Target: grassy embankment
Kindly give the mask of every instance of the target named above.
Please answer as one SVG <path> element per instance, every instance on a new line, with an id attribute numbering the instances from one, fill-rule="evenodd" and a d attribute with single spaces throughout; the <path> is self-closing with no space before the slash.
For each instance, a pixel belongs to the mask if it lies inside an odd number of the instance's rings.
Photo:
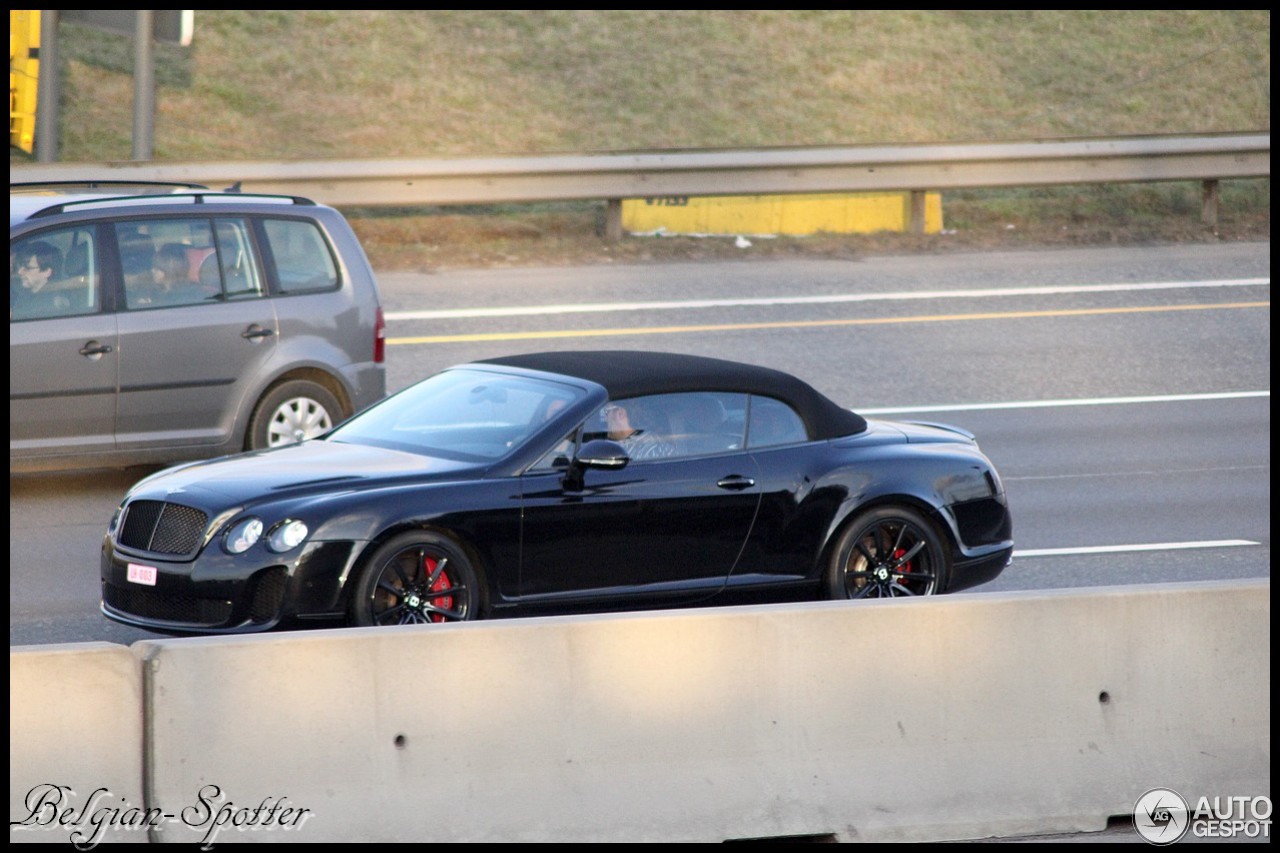
<path id="1" fill-rule="evenodd" d="M 661 11 L 349 12 L 313 11 L 198 11 L 192 47 L 159 47 L 156 157 L 160 160 L 473 156 L 562 152 L 1038 139 L 1125 134 L 1229 132 L 1269 129 L 1269 13 L 1264 11 L 752 12 Z M 1269 181 L 1225 182 L 1217 236 L 1199 226 L 1199 185 L 1192 183 L 947 192 L 943 200 L 948 234 L 919 239 L 905 235 L 833 236 L 757 241 L 748 254 L 849 256 L 880 251 L 1269 237 Z M 596 236 L 602 205 L 582 203 L 455 210 L 349 211 L 377 266 L 404 268 L 744 256 L 730 241 L 633 237 L 610 247 Z M 61 157 L 65 161 L 127 159 L 130 153 L 131 57 L 128 39 L 63 25 L 64 82 Z"/>

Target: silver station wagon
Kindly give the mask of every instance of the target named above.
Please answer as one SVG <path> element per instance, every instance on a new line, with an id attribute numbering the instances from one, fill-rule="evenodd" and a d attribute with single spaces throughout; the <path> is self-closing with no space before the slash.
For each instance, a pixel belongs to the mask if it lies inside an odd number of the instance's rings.
<path id="1" fill-rule="evenodd" d="M 320 434 L 385 395 L 383 317 L 372 269 L 351 227 L 338 211 L 302 198 L 212 190 L 195 185 L 79 184 L 11 184 L 10 471 L 163 463 L 288 444 Z"/>

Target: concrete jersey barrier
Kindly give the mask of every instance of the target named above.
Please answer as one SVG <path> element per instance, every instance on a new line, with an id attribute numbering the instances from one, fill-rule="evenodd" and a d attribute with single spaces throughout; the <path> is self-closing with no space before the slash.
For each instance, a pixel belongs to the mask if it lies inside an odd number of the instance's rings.
<path id="1" fill-rule="evenodd" d="M 10 842 L 138 841 L 139 833 L 110 821 L 111 810 L 143 803 L 143 694 L 140 662 L 129 648 L 108 643 L 86 643 L 10 648 Z"/>
<path id="2" fill-rule="evenodd" d="M 147 805 L 174 817 L 150 829 L 155 841 L 701 841 L 786 836 L 830 836 L 841 841 L 917 841 L 1097 830 L 1152 788 L 1169 787 L 1187 797 L 1269 795 L 1269 580 L 1018 593 L 956 595 L 926 600 L 782 605 L 146 642 L 133 646 L 143 666 Z M 16 771 L 11 753 L 11 821 L 16 790 L 36 775 Z"/>

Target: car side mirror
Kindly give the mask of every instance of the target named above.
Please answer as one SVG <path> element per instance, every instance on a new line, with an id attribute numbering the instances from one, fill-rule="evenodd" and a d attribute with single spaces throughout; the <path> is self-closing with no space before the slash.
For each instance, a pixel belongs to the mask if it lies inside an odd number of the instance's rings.
<path id="1" fill-rule="evenodd" d="M 630 459 L 626 451 L 619 443 L 606 439 L 596 439 L 584 443 L 579 449 L 565 472 L 564 478 L 565 488 L 576 491 L 584 488 L 583 475 L 587 469 L 620 470 L 628 464 Z"/>
<path id="2" fill-rule="evenodd" d="M 592 468 L 606 470 L 619 470 L 625 467 L 630 460 L 626 451 L 619 443 L 606 439 L 597 439 L 589 441 L 582 445 L 574 459 L 574 467 L 581 469 Z"/>

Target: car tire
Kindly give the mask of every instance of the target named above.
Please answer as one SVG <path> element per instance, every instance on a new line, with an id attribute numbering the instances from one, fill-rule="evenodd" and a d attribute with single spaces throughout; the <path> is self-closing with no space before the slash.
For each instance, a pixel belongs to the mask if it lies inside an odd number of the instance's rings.
<path id="1" fill-rule="evenodd" d="M 246 449 L 253 450 L 283 446 L 318 436 L 326 432 L 343 419 L 343 409 L 335 396 L 327 388 L 308 380 L 289 380 L 273 387 L 260 400 L 250 421 Z"/>
<path id="2" fill-rule="evenodd" d="M 934 524 L 913 509 L 899 506 L 887 506 L 865 512 L 846 525 L 833 551 L 824 579 L 825 590 L 829 599 L 887 598 L 938 594 L 947 588 L 950 570 L 948 552 Z"/>
<path id="3" fill-rule="evenodd" d="M 473 620 L 480 617 L 484 598 L 478 574 L 471 561 L 460 547 L 447 537 L 423 531 L 416 531 L 397 536 L 378 547 L 359 578 L 351 604 L 351 622 L 359 626 L 423 624 Z"/>

